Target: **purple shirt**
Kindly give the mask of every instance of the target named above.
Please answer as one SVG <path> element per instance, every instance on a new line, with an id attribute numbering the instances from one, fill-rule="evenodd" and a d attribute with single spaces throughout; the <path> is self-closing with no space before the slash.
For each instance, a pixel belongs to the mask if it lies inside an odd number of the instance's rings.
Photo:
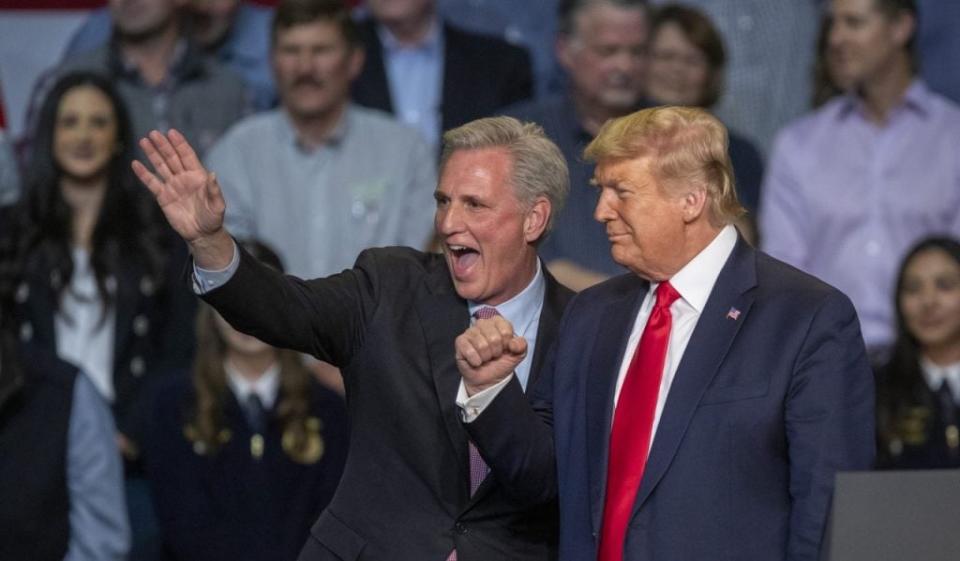
<path id="1" fill-rule="evenodd" d="M 856 307 L 867 346 L 879 346 L 891 343 L 894 333 L 894 289 L 896 272 L 906 251 L 918 240 L 933 233 L 960 236 L 960 108 L 930 90 L 918 79 L 909 87 L 901 104 L 891 111 L 887 124 L 880 126 L 866 119 L 860 99 L 852 96 L 840 97 L 786 127 L 777 137 L 761 193 L 760 222 L 763 250 L 824 280 L 849 295 Z"/>

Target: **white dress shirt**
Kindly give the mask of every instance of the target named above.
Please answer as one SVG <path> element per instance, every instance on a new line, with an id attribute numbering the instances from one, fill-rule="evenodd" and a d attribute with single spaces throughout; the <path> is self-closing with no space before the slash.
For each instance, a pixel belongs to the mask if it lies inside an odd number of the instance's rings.
<path id="1" fill-rule="evenodd" d="M 944 366 L 937 365 L 928 359 L 924 357 L 921 360 L 921 369 L 925 379 L 930 389 L 935 392 L 939 390 L 944 382 L 947 382 L 953 396 L 954 402 L 960 404 L 960 362 L 958 362 Z"/>
<path id="2" fill-rule="evenodd" d="M 226 358 L 223 365 L 227 378 L 227 383 L 233 393 L 240 404 L 245 404 L 251 394 L 255 393 L 266 410 L 271 410 L 278 396 L 280 367 L 279 363 L 273 363 L 257 380 L 251 380 L 243 376 Z"/>

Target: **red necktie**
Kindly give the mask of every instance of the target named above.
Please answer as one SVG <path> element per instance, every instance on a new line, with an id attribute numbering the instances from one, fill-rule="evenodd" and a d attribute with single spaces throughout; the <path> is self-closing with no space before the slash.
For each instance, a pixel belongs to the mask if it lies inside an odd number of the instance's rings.
<path id="1" fill-rule="evenodd" d="M 668 282 L 662 282 L 656 291 L 656 302 L 645 327 L 629 367 L 616 405 L 610 439 L 607 476 L 607 482 L 598 561 L 622 561 L 626 530 L 644 471 L 650 445 L 654 418 L 672 323 L 669 307 L 680 296 Z"/>

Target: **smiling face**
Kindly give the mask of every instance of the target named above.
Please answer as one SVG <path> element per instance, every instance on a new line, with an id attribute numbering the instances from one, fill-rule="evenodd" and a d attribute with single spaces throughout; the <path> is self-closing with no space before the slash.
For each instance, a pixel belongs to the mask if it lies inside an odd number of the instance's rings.
<path id="1" fill-rule="evenodd" d="M 60 100 L 54 129 L 53 150 L 54 159 L 63 176 L 79 183 L 97 182 L 107 176 L 109 162 L 118 149 L 118 126 L 115 112 L 108 96 L 95 87 L 86 85 L 76 87 L 66 92 Z"/>
<path id="2" fill-rule="evenodd" d="M 294 119 L 321 117 L 339 112 L 347 103 L 350 84 L 358 74 L 363 64 L 362 50 L 352 48 L 336 23 L 332 21 L 318 20 L 313 22 L 295 25 L 286 29 L 278 29 L 272 53 L 273 66 L 281 102 Z"/>
<path id="3" fill-rule="evenodd" d="M 834 81 L 840 84 L 847 84 L 853 87 L 861 87 L 869 84 L 885 75 L 898 59 L 909 60 L 906 46 L 913 32 L 914 24 L 912 18 L 906 15 L 890 16 L 877 7 L 877 0 L 833 0 L 830 9 L 830 25 L 827 40 L 827 63 Z"/>
<path id="4" fill-rule="evenodd" d="M 652 38 L 647 90 L 648 95 L 655 101 L 662 104 L 693 106 L 702 105 L 709 77 L 709 66 L 706 55 L 688 38 L 680 27 L 674 23 L 666 23 L 657 28 Z"/>
<path id="5" fill-rule="evenodd" d="M 683 196 L 668 192 L 650 169 L 649 158 L 599 160 L 595 170 L 595 184 L 600 191 L 594 218 L 605 225 L 614 261 L 651 282 L 668 279 L 683 266 L 686 257 L 680 249 L 685 236 L 685 206 L 687 202 Z"/>
<path id="6" fill-rule="evenodd" d="M 435 226 L 458 295 L 465 299 L 489 305 L 497 305 L 508 300 L 523 290 L 534 276 L 537 259 L 534 244 L 543 233 L 550 210 L 549 202 L 541 197 L 528 207 L 518 199 L 512 186 L 512 157 L 504 147 L 456 150 L 445 163 L 435 194 L 436 204 Z"/>
<path id="7" fill-rule="evenodd" d="M 900 293 L 898 297 L 900 309 L 908 331 L 916 338 L 921 349 L 932 349 L 957 348 L 960 344 L 960 264 L 944 250 L 937 248 L 932 248 L 920 252 L 913 257 L 904 270 Z"/>
<path id="8" fill-rule="evenodd" d="M 599 3 L 585 8 L 574 18 L 574 28 L 570 36 L 560 38 L 557 48 L 558 59 L 571 78 L 576 96 L 591 105 L 595 105 L 619 112 L 631 110 L 639 102 L 644 84 L 647 60 L 648 20 L 644 8 L 625 8 L 603 3 Z"/>

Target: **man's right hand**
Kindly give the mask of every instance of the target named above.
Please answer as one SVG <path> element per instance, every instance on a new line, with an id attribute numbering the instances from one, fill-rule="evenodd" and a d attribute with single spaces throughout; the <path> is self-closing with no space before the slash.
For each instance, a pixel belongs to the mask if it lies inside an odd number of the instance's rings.
<path id="1" fill-rule="evenodd" d="M 456 361 L 468 395 L 473 395 L 495 385 L 511 374 L 527 354 L 527 341 L 522 337 L 515 335 L 511 323 L 501 316 L 497 316 L 479 320 L 455 340 Z"/>
<path id="2" fill-rule="evenodd" d="M 155 174 L 138 161 L 132 162 L 132 167 L 137 176 L 153 194 L 170 225 L 190 246 L 198 266 L 213 270 L 225 268 L 233 257 L 233 243 L 223 227 L 225 208 L 225 202 L 215 175 L 203 167 L 194 151 L 181 133 L 172 129 L 165 135 L 157 131 L 151 131 L 147 137 L 140 140 L 139 144 L 154 168 Z"/>

